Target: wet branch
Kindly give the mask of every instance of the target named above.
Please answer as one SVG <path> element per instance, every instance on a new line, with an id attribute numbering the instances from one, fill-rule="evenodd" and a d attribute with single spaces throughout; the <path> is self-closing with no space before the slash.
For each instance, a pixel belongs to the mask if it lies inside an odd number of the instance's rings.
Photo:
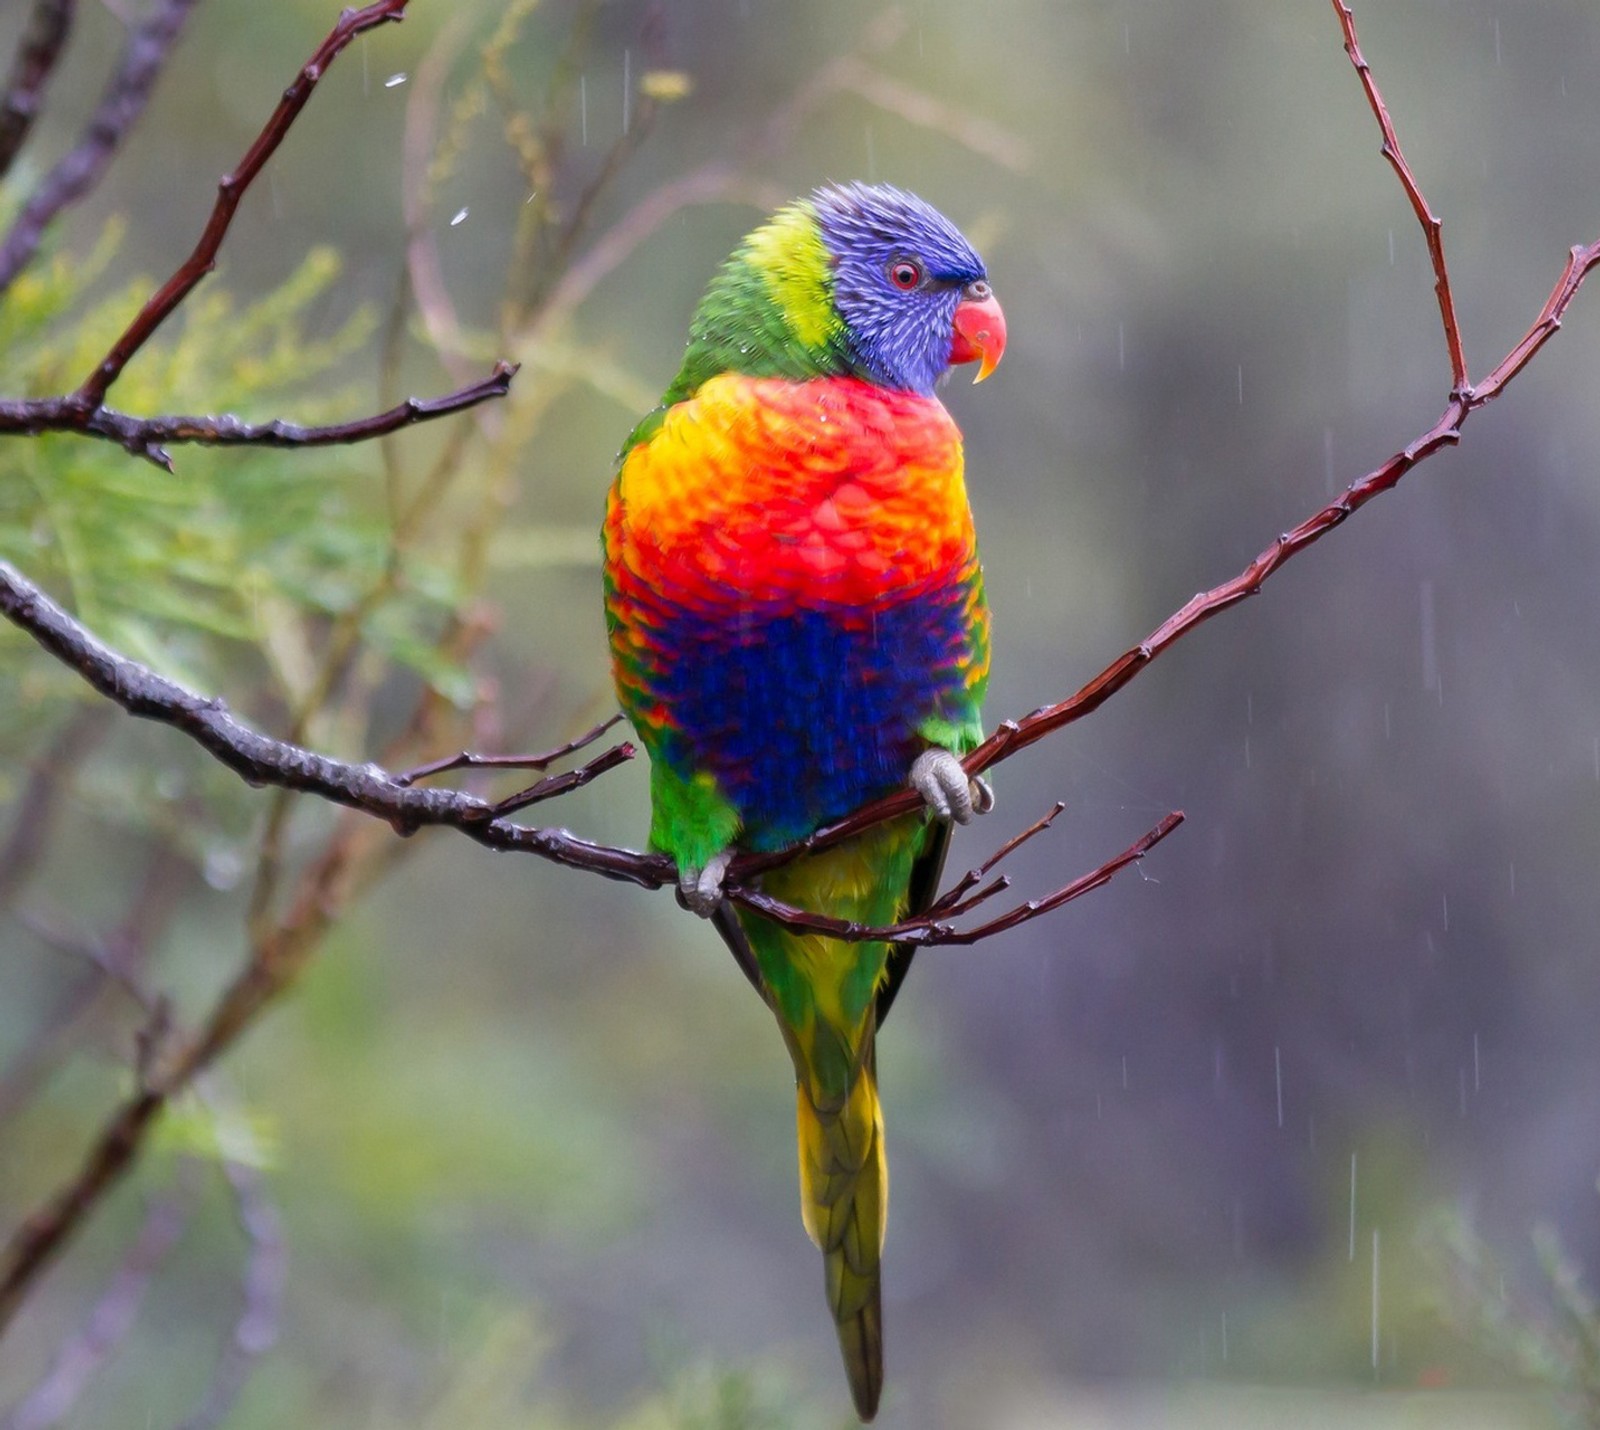
<path id="1" fill-rule="evenodd" d="M 236 167 L 221 179 L 211 213 L 190 254 L 146 302 L 74 392 L 46 398 L 0 400 L 0 435 L 28 435 L 57 430 L 109 440 L 169 471 L 173 467 L 164 443 L 285 447 L 353 443 L 386 435 L 406 425 L 453 414 L 505 395 L 517 366 L 498 362 L 490 376 L 435 399 L 410 399 L 382 413 L 340 424 L 310 427 L 279 420 L 251 424 L 231 415 L 137 417 L 106 407 L 107 394 L 133 358 L 216 265 L 217 256 L 242 199 L 296 121 L 326 69 L 358 35 L 402 19 L 408 0 L 379 0 L 360 9 L 347 9 L 303 66 Z M 124 60 L 84 138 L 39 187 L 0 247 L 0 292 L 34 256 L 46 227 L 96 181 L 141 111 L 195 0 L 167 0 L 131 35 Z"/>
<path id="2" fill-rule="evenodd" d="M 1280 568 L 1378 496 L 1392 489 L 1416 465 L 1460 441 L 1465 420 L 1500 394 L 1560 328 L 1566 312 L 1590 273 L 1600 264 L 1600 242 L 1574 246 L 1538 317 L 1482 382 L 1471 384 L 1460 354 L 1460 338 L 1438 228 L 1398 144 L 1375 78 L 1356 44 L 1354 18 L 1341 0 L 1333 0 L 1362 82 L 1385 133 L 1384 152 L 1407 188 L 1434 259 L 1436 282 L 1450 355 L 1451 384 L 1447 406 L 1433 425 L 1300 524 L 1277 537 L 1234 577 L 1194 597 L 1070 696 L 1003 724 L 962 761 L 970 774 L 977 775 L 1091 713 L 1126 686 L 1167 649 L 1213 617 L 1257 593 Z M 778 855 L 747 856 L 733 862 L 729 877 L 742 880 L 803 854 L 828 848 L 889 819 L 914 811 L 920 801 L 909 789 L 877 800 Z"/>
<path id="3" fill-rule="evenodd" d="M 497 803 L 457 790 L 415 787 L 421 777 L 496 762 L 467 755 L 395 775 L 374 764 L 350 764 L 265 735 L 234 718 L 221 702 L 191 691 L 105 646 L 17 570 L 0 562 L 0 612 L 122 710 L 180 730 L 247 782 L 307 793 L 385 821 L 403 835 L 432 826 L 451 828 L 490 848 L 520 851 L 650 889 L 675 885 L 677 870 L 665 857 L 594 844 L 562 830 L 518 825 L 508 815 L 534 801 L 559 795 L 631 758 L 633 747 L 624 743 Z M 1383 152 L 1406 192 L 1428 244 L 1451 369 L 1448 402 L 1434 425 L 1297 526 L 1276 538 L 1234 577 L 1198 594 L 1066 699 L 1005 723 L 964 761 L 976 775 L 1096 710 L 1140 674 L 1162 652 L 1214 616 L 1257 593 L 1275 572 L 1442 448 L 1458 443 L 1466 418 L 1499 395 L 1554 335 L 1581 286 L 1600 261 L 1600 242 L 1574 247 L 1539 316 L 1480 384 L 1469 382 L 1440 229 L 1404 156 L 1376 80 L 1360 50 L 1349 5 L 1333 0 L 1347 48 L 1384 139 Z M 259 946 L 195 1036 L 155 1059 L 138 1086 L 108 1117 L 74 1177 L 23 1223 L 0 1253 L 0 1328 L 41 1271 L 135 1157 L 150 1126 L 172 1094 L 202 1072 L 296 973 L 333 914 L 358 862 L 342 834 L 271 939 Z M 300 74 L 234 174 L 224 179 L 210 221 L 190 257 L 153 296 L 77 391 L 34 407 L 46 420 L 6 426 L 26 404 L 0 404 L 0 431 L 74 430 L 115 440 L 159 461 L 161 441 L 348 441 L 386 431 L 503 393 L 509 370 L 434 403 L 409 404 L 340 428 L 250 427 L 234 419 L 132 418 L 106 410 L 103 399 L 127 363 L 211 268 L 240 196 L 287 132 L 326 65 L 362 30 L 399 18 L 407 0 L 385 0 L 345 14 Z M 759 873 L 921 808 L 919 795 L 908 789 L 864 807 L 781 854 L 739 856 L 729 868 L 728 898 L 769 918 L 851 939 L 887 939 L 919 945 L 976 943 L 1044 915 L 1109 881 L 1174 831 L 1184 816 L 1174 811 L 1114 858 L 1055 890 L 962 929 L 951 921 L 990 903 L 1010 886 L 996 869 L 1003 858 L 1048 828 L 1058 810 L 1033 823 L 939 898 L 925 915 L 884 929 L 853 925 L 783 905 L 752 887 Z M 593 249 L 609 262 L 659 215 L 637 213 Z M 265 1327 L 273 1303 L 268 1269 L 257 1269 L 260 1280 L 245 1296 Z M 271 1265 L 271 1227 L 261 1222 L 251 1234 L 263 1268 Z M 734 172 L 710 169 L 696 180 L 709 193 L 728 183 Z M 194 0 L 165 0 L 156 15 L 179 15 Z M 603 728 L 549 757 L 575 753 L 601 736 Z M 692 186 L 671 196 L 675 202 L 695 199 L 703 190 Z M 559 286 L 543 311 L 562 309 Z M 117 421 L 146 425 L 118 433 Z"/>
<path id="4" fill-rule="evenodd" d="M 387 820 L 404 834 L 429 825 L 448 825 L 493 848 L 525 850 L 562 864 L 655 889 L 674 883 L 675 872 L 665 857 L 585 842 L 564 830 L 513 825 L 495 805 L 458 791 L 418 789 L 372 765 L 348 765 L 253 731 L 231 717 L 221 703 L 190 692 L 102 645 L 13 568 L 0 563 L 0 611 L 129 712 L 179 728 L 247 780 L 310 793 Z M 1440 449 L 1458 443 L 1465 419 L 1499 395 L 1560 327 L 1566 311 L 1600 258 L 1600 242 L 1574 248 L 1539 316 L 1496 367 L 1478 385 L 1456 382 L 1452 355 L 1452 392 L 1443 414 L 1429 429 L 1294 528 L 1276 538 L 1234 577 L 1198 594 L 1069 697 L 1002 725 L 963 761 L 970 774 L 979 774 L 1093 712 L 1138 676 L 1156 657 L 1210 619 L 1258 592 L 1273 574 Z M 729 868 L 729 896 L 752 907 L 759 894 L 748 885 L 756 875 L 806 854 L 829 848 L 884 821 L 918 811 L 921 798 L 909 788 L 876 801 L 778 854 L 741 854 Z M 1387 113 L 1369 65 L 1357 67 L 1377 113 Z M 602 756 L 605 769 L 628 758 L 632 747 Z M 1390 127 L 1393 163 L 1409 174 Z M 1354 21 L 1336 0 L 1342 22 L 1353 43 Z M 1420 218 L 1426 235 L 1434 233 L 1424 203 Z"/>
<path id="5" fill-rule="evenodd" d="M 983 923 L 963 929 L 952 926 L 949 919 L 997 893 L 1004 884 L 991 885 L 968 900 L 950 904 L 941 914 L 930 913 L 888 926 L 866 925 L 818 914 L 791 906 L 749 888 L 729 890 L 730 900 L 783 924 L 854 941 L 887 941 L 918 946 L 974 945 L 1049 913 L 1104 885 L 1129 865 L 1134 864 L 1185 821 L 1185 815 L 1175 810 L 1129 847 L 1086 874 L 1040 898 L 1026 901 Z M 1053 814 L 1012 839 L 985 867 L 991 867 L 1007 852 L 1046 827 Z"/>

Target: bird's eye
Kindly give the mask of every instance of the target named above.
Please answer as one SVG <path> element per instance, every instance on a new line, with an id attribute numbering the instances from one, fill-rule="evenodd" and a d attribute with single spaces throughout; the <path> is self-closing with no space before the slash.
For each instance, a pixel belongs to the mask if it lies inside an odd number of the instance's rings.
<path id="1" fill-rule="evenodd" d="M 913 260 L 906 258 L 895 259 L 888 267 L 888 277 L 896 288 L 907 291 L 917 288 L 921 282 L 923 276 L 921 266 Z"/>

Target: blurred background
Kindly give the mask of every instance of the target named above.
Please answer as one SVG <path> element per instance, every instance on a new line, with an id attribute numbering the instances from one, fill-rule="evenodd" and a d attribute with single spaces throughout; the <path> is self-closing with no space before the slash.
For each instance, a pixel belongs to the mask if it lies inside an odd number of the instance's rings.
<path id="1" fill-rule="evenodd" d="M 525 364 L 505 407 L 350 453 L 178 455 L 176 477 L 67 441 L 7 445 L 6 551 L 112 640 L 283 733 L 347 757 L 556 745 L 611 708 L 594 539 L 616 447 L 673 374 L 694 301 L 718 263 L 767 208 L 826 179 L 891 180 L 935 202 L 981 247 L 1011 324 L 1006 364 L 981 390 L 952 382 L 996 622 L 992 722 L 1058 698 L 1435 421 L 1450 383 L 1426 253 L 1326 4 L 1115 0 L 881 8 L 850 3 L 417 3 L 338 61 L 243 208 L 206 301 L 130 371 L 121 406 L 317 419 L 447 390 L 506 355 Z M 894 1190 L 886 1268 L 887 1427 L 1556 1425 L 1579 1404 L 1595 1328 L 1570 1277 L 1600 1270 L 1600 638 L 1600 315 L 1586 292 L 1551 347 L 1445 451 L 1238 607 L 1180 644 L 1105 709 L 998 770 L 999 813 L 958 837 L 951 868 L 971 865 L 1060 797 L 1068 812 L 1009 863 L 1020 893 L 1044 892 L 1122 849 L 1172 808 L 1188 823 L 1110 888 L 989 944 L 923 953 L 879 1045 Z M 164 1208 L 174 1229 L 125 1331 L 55 1424 L 180 1424 L 238 1363 L 253 1373 L 216 1402 L 227 1426 L 840 1426 L 854 1422 L 795 1193 L 791 1071 L 770 1019 L 715 940 L 669 900 L 438 834 L 401 843 L 374 827 L 364 888 L 348 892 L 297 985 L 227 1056 L 202 1103 L 185 1101 L 0 1342 L 0 1412 L 29 1400 Z M 54 769 L 51 834 L 0 918 L 0 1213 L 8 1230 L 64 1180 L 128 1082 L 140 1010 L 91 955 L 132 942 L 142 982 L 193 1024 L 344 825 L 241 787 L 175 734 L 97 718 L 67 675 L 13 635 L 1 719 L 10 818 L 28 820 L 30 779 Z M 1600 14 L 1588 0 L 1395 0 L 1358 9 L 1362 41 L 1446 238 L 1472 376 L 1483 376 L 1535 318 L 1570 245 L 1600 237 Z M 36 319 L 68 377 L 12 356 L 11 388 L 58 390 L 184 253 L 228 170 L 336 14 L 325 0 L 205 0 L 115 170 L 56 236 L 39 280 L 72 300 Z M 73 142 L 123 38 L 113 7 L 89 4 L 6 211 Z M 647 827 L 643 761 L 535 814 L 600 841 L 638 845 Z M 104 562 L 78 560 L 62 534 L 93 513 Z M 7 55 L 27 7 L 4 0 L 0 38 Z M 424 696 L 457 722 L 415 722 Z"/>

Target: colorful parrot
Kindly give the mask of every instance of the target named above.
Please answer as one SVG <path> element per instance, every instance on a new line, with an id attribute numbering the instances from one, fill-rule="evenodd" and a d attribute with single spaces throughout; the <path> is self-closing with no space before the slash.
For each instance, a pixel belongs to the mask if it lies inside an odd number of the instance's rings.
<path id="1" fill-rule="evenodd" d="M 745 239 L 712 281 L 693 318 L 685 358 L 659 406 L 632 430 L 619 460 L 603 531 L 606 612 L 617 692 L 651 757 L 652 847 L 677 861 L 682 902 L 712 921 L 775 1016 L 796 1068 L 802 1220 L 824 1254 L 826 1289 L 859 1417 L 874 1417 L 882 1385 L 880 1267 L 888 1180 L 875 1070 L 875 1036 L 912 958 L 907 945 L 846 941 L 776 925 L 722 899 L 722 878 L 735 851 L 779 851 L 870 800 L 911 784 L 927 808 L 764 874 L 759 887 L 788 904 L 881 927 L 925 908 L 936 893 L 952 821 L 964 822 L 993 804 L 987 785 L 968 778 L 958 759 L 981 740 L 980 708 L 989 668 L 989 618 L 963 473 L 961 433 L 933 391 L 950 366 L 977 360 L 979 381 L 1001 360 L 1007 331 L 981 259 L 949 220 L 917 197 L 888 186 L 826 186 L 782 209 Z"/>

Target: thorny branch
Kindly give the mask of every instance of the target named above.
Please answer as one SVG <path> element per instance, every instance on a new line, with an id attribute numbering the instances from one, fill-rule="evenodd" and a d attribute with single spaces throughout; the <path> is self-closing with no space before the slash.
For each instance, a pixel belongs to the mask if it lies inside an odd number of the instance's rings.
<path id="1" fill-rule="evenodd" d="M 517 366 L 498 362 L 490 377 L 433 400 L 410 399 L 380 414 L 342 424 L 311 428 L 282 421 L 252 424 L 229 415 L 136 417 L 107 408 L 104 400 L 124 369 L 205 276 L 211 273 L 240 201 L 294 124 L 329 65 L 359 34 L 402 19 L 408 0 L 379 0 L 361 9 L 347 9 L 300 71 L 237 166 L 220 181 L 212 211 L 191 253 L 150 297 L 75 391 L 51 398 L 0 400 L 0 434 L 33 435 L 50 430 L 108 439 L 170 471 L 172 464 L 164 442 L 286 447 L 358 442 L 390 433 L 403 426 L 456 413 L 505 394 Z M 5 289 L 35 253 L 47 225 L 97 179 L 141 111 L 194 0 L 168 0 L 130 37 L 127 55 L 85 137 L 39 188 L 0 248 L 0 292 Z"/>

